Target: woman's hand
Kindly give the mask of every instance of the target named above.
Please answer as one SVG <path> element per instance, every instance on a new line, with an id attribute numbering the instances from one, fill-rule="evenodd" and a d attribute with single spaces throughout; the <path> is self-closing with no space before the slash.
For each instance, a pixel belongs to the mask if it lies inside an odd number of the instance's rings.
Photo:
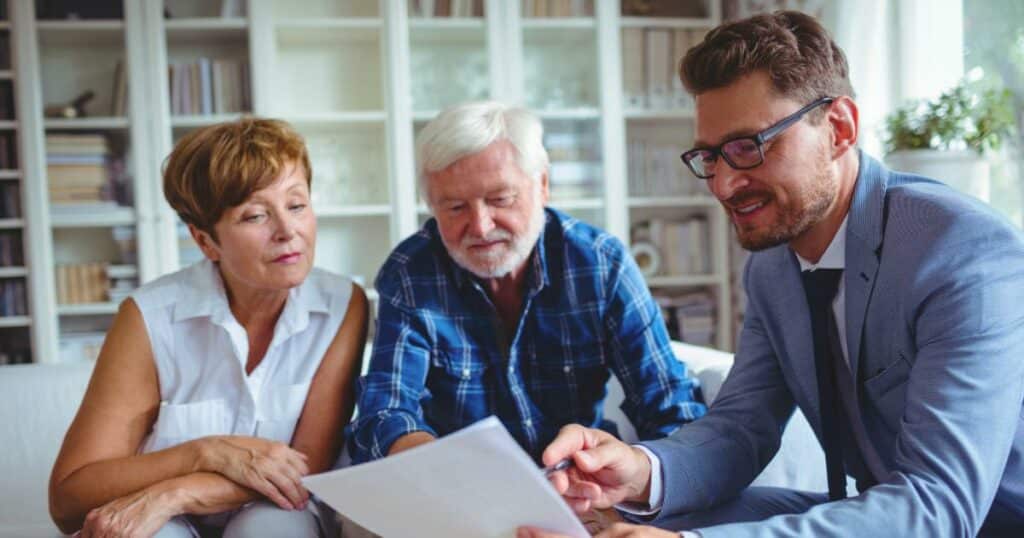
<path id="1" fill-rule="evenodd" d="M 309 496 L 300 479 L 309 473 L 306 456 L 285 444 L 255 437 L 237 436 L 213 436 L 200 439 L 200 470 L 218 473 L 244 487 L 255 491 L 286 510 L 305 509 Z"/>
<path id="2" fill-rule="evenodd" d="M 88 512 L 81 531 L 76 535 L 85 538 L 148 537 L 152 536 L 172 518 L 181 512 L 174 498 L 175 493 L 157 484 L 140 491 L 118 498 Z"/>

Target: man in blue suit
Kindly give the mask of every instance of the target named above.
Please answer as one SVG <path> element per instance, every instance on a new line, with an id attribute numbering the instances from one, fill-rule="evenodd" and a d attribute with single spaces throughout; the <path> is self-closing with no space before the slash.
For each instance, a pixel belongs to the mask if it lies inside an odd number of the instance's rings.
<path id="1" fill-rule="evenodd" d="M 630 447 L 599 431 L 572 425 L 564 428 L 542 456 L 546 465 L 571 457 L 576 468 L 552 475 L 553 484 L 576 510 L 616 506 L 633 518 L 674 532 L 619 523 L 601 536 L 724 536 L 999 536 L 1024 530 L 1024 432 L 1021 427 L 1024 392 L 1024 236 L 983 204 L 932 180 L 891 171 L 857 149 L 858 115 L 844 54 L 812 17 L 790 11 L 732 22 L 714 30 L 683 59 L 681 77 L 696 100 L 696 147 L 682 156 L 695 175 L 704 178 L 729 215 L 742 245 L 753 252 L 743 276 L 749 300 L 735 363 L 708 415 L 665 439 Z M 775 454 L 795 405 L 807 416 L 827 455 L 829 493 L 747 487 Z M 846 474 L 856 479 L 857 494 L 846 497 Z M 548 536 L 538 529 L 520 529 L 520 536 Z"/>

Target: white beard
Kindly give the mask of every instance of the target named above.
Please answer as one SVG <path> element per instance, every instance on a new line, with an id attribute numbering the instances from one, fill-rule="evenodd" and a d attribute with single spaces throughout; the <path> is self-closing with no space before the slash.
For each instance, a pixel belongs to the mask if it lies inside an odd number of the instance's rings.
<path id="1" fill-rule="evenodd" d="M 542 231 L 546 221 L 543 204 L 538 204 L 537 209 L 531 217 L 526 232 L 519 237 L 515 237 L 506 229 L 494 229 L 486 238 L 464 238 L 457 249 L 444 242 L 448 252 L 457 264 L 482 279 L 491 279 L 503 277 L 522 266 L 530 255 Z M 500 240 L 510 240 L 509 245 L 496 248 L 491 252 L 479 255 L 470 255 L 470 246 Z"/>

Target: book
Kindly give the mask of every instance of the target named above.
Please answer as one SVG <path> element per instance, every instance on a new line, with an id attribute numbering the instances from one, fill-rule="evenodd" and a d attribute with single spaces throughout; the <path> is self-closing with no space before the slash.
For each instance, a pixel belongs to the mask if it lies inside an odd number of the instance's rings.
<path id="1" fill-rule="evenodd" d="M 116 117 L 126 116 L 127 107 L 127 86 L 124 60 L 118 60 L 115 68 L 110 115 Z"/>
<path id="2" fill-rule="evenodd" d="M 645 108 L 647 104 L 647 84 L 645 74 L 644 37 L 644 31 L 640 28 L 625 28 L 622 32 L 622 40 L 623 54 L 622 58 L 625 107 L 631 108 Z"/>
<path id="3" fill-rule="evenodd" d="M 657 109 L 671 108 L 671 81 L 672 63 L 670 59 L 671 51 L 671 30 L 649 28 L 644 30 L 646 75 L 648 99 L 649 107 Z"/>

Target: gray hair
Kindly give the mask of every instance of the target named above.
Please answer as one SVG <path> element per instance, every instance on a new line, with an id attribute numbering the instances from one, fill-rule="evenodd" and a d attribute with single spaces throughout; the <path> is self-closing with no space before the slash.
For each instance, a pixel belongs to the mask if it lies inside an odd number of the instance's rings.
<path id="1" fill-rule="evenodd" d="M 516 163 L 525 174 L 538 181 L 549 165 L 548 155 L 543 145 L 543 127 L 539 119 L 525 108 L 515 107 L 494 101 L 478 101 L 458 104 L 444 110 L 424 127 L 417 137 L 416 148 L 417 176 L 421 193 L 426 197 L 427 175 L 443 170 L 458 160 L 482 151 L 495 142 L 505 140 L 510 142 L 516 150 Z"/>

